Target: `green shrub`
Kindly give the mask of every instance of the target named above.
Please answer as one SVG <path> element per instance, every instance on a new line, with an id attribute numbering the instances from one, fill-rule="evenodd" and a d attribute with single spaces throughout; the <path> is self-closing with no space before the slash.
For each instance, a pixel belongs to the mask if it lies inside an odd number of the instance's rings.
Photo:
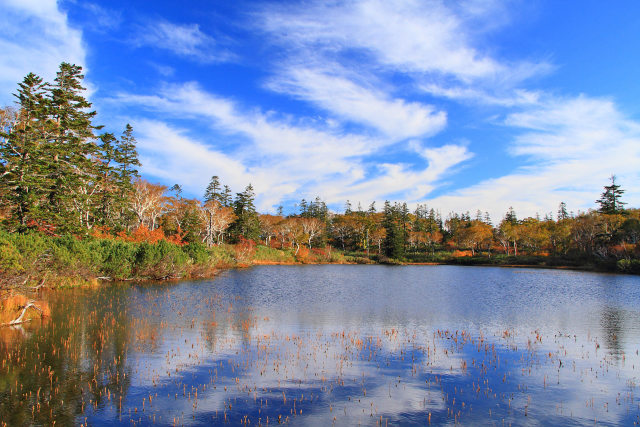
<path id="1" fill-rule="evenodd" d="M 235 253 L 232 245 L 222 244 L 223 245 L 213 246 L 209 249 L 211 260 L 212 266 L 223 267 L 228 267 L 236 265 L 235 257 Z"/>
<path id="2" fill-rule="evenodd" d="M 133 266 L 135 262 L 137 249 L 135 245 L 123 242 L 102 241 L 103 252 L 103 261 L 101 269 L 104 275 L 117 280 L 130 278 L 133 270 Z"/>
<path id="3" fill-rule="evenodd" d="M 210 257 L 210 253 L 206 245 L 202 243 L 198 242 L 194 242 L 187 245 L 182 246 L 183 252 L 192 260 L 193 264 L 201 265 L 205 265 L 209 263 Z"/>
<path id="4" fill-rule="evenodd" d="M 635 274 L 640 274 L 640 260 L 636 259 L 622 259 L 617 261 L 616 269 L 621 272 Z"/>
<path id="5" fill-rule="evenodd" d="M 293 253 L 288 250 L 285 251 L 278 249 L 262 245 L 257 245 L 254 256 L 254 260 L 266 261 L 275 262 L 295 262 L 295 258 Z"/>
<path id="6" fill-rule="evenodd" d="M 23 265 L 23 258 L 19 250 L 18 250 L 13 242 L 7 239 L 8 240 L 0 240 L 0 270 L 9 273 L 19 273 L 24 271 L 25 269 Z"/>
<path id="7" fill-rule="evenodd" d="M 136 255 L 136 263 L 135 268 L 137 276 L 155 279 L 159 279 L 170 276 L 180 276 L 184 271 L 189 259 L 188 255 L 184 253 L 180 247 L 161 239 L 158 243 L 152 244 L 145 242 L 139 245 Z"/>

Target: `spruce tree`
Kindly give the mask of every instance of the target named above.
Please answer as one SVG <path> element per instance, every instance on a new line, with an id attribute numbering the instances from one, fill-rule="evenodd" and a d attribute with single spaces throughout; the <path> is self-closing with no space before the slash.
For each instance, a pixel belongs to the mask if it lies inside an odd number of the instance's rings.
<path id="1" fill-rule="evenodd" d="M 568 218 L 569 216 L 567 210 L 566 204 L 565 202 L 561 202 L 558 209 L 557 216 L 558 221 L 564 220 Z"/>
<path id="2" fill-rule="evenodd" d="M 133 129 L 131 125 L 127 124 L 118 142 L 114 153 L 118 171 L 116 187 L 117 196 L 115 200 L 116 208 L 118 212 L 118 228 L 128 228 L 131 223 L 135 222 L 135 216 L 129 207 L 130 200 L 134 190 L 134 180 L 140 177 L 138 169 L 141 165 L 138 156 L 136 145 L 137 142 L 133 134 Z"/>
<path id="3" fill-rule="evenodd" d="M 241 236 L 250 240 L 258 240 L 260 233 L 260 227 L 258 215 L 256 211 L 254 202 L 255 198 L 255 194 L 252 186 L 250 183 L 243 192 L 237 194 L 234 203 L 234 212 L 236 216 L 236 221 L 232 224 L 231 229 L 232 234 L 237 241 Z"/>
<path id="4" fill-rule="evenodd" d="M 112 133 L 105 133 L 99 136 L 99 163 L 97 167 L 96 185 L 98 185 L 98 197 L 95 214 L 96 221 L 103 226 L 113 226 L 118 207 L 118 191 L 117 187 L 118 181 L 118 172 L 116 168 L 116 150 L 117 140 Z"/>
<path id="5" fill-rule="evenodd" d="M 388 201 L 385 201 L 383 213 L 384 213 L 382 226 L 386 229 L 386 236 L 383 244 L 384 252 L 387 257 L 398 259 L 403 257 L 405 252 L 405 243 L 403 221 L 403 215 L 404 207 L 398 206 L 397 204 L 392 207 Z"/>
<path id="6" fill-rule="evenodd" d="M 222 199 L 222 205 L 225 207 L 230 207 L 232 204 L 232 192 L 229 186 L 228 185 L 224 185 L 224 189 Z"/>
<path id="7" fill-rule="evenodd" d="M 222 188 L 218 176 L 212 176 L 204 194 L 204 203 L 211 201 L 216 201 L 222 205 L 224 205 L 225 198 L 222 192 Z"/>
<path id="8" fill-rule="evenodd" d="M 83 96 L 84 88 L 81 83 L 84 78 L 82 67 L 62 62 L 51 92 L 51 115 L 56 127 L 52 140 L 48 145 L 48 154 L 51 159 L 49 176 L 51 183 L 48 199 L 52 222 L 66 230 L 74 230 L 85 225 L 86 208 L 89 203 L 88 199 L 91 195 L 87 188 L 95 177 L 96 171 L 95 164 L 92 160 L 97 153 L 94 130 L 99 128 L 91 124 L 96 112 L 87 110 L 92 106 Z"/>
<path id="9" fill-rule="evenodd" d="M 509 209 L 505 216 L 504 220 L 514 225 L 518 223 L 518 222 L 516 214 L 513 208 L 514 207 L 509 207 Z"/>
<path id="10" fill-rule="evenodd" d="M 20 231 L 24 231 L 31 220 L 39 220 L 43 213 L 41 206 L 44 190 L 51 186 L 47 180 L 47 158 L 44 151 L 47 136 L 51 128 L 51 124 L 48 120 L 48 101 L 46 97 L 48 86 L 41 78 L 30 72 L 20 84 L 16 96 L 19 107 L 15 123 L 0 133 L 0 193 L 4 195 L 2 202 L 11 214 L 9 219 L 11 228 Z"/>
<path id="11" fill-rule="evenodd" d="M 599 212 L 607 214 L 614 214 L 623 212 L 623 207 L 626 203 L 620 200 L 624 190 L 622 190 L 620 185 L 616 184 L 616 179 L 615 175 L 610 176 L 611 185 L 603 187 L 605 190 L 602 194 L 600 199 L 595 202 L 600 205 Z"/>

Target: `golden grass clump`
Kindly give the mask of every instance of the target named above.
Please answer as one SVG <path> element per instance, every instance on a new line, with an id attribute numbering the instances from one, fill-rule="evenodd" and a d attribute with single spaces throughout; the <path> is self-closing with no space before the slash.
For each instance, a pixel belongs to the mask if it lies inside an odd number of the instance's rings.
<path id="1" fill-rule="evenodd" d="M 28 321 L 43 317 L 48 317 L 51 315 L 49 306 L 45 301 L 39 300 L 32 300 L 21 294 L 12 294 L 0 300 L 0 324 L 9 323 L 19 317 L 24 309 L 30 302 L 38 308 L 31 307 L 26 311 L 22 321 Z"/>

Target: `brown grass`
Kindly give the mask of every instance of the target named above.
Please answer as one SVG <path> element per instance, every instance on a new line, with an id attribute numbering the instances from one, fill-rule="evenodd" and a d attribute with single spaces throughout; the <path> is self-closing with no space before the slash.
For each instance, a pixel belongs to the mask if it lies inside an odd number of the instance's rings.
<path id="1" fill-rule="evenodd" d="M 23 320 L 29 320 L 51 316 L 49 305 L 45 301 L 39 300 L 33 300 L 21 294 L 14 294 L 3 298 L 0 302 L 0 324 L 8 323 L 18 318 L 20 315 L 24 307 L 31 301 L 43 311 L 41 312 L 34 308 L 28 309 L 24 316 Z"/>

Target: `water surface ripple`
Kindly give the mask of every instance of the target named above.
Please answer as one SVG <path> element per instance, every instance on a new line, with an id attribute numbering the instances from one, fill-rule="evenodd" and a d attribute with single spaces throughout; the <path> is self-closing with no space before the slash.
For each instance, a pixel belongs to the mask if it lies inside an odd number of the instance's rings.
<path id="1" fill-rule="evenodd" d="M 478 425 L 632 425 L 640 421 L 640 402 L 635 394 L 640 366 L 640 277 L 557 270 L 440 266 L 324 266 L 268 266 L 226 271 L 214 280 L 158 284 L 117 284 L 97 288 L 50 292 L 47 296 L 54 314 L 51 319 L 0 331 L 0 415 L 3 425 L 169 425 L 262 425 L 284 423 L 295 425 Z"/>

